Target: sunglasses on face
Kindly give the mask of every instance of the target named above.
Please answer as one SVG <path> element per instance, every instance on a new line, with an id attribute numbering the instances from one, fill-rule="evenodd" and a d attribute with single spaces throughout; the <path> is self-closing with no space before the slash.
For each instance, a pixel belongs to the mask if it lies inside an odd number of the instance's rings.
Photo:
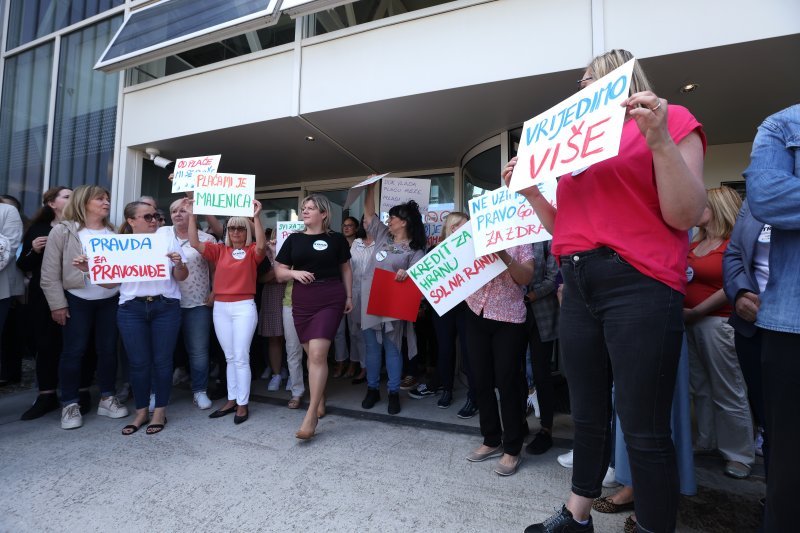
<path id="1" fill-rule="evenodd" d="M 243 226 L 228 226 L 228 231 L 231 232 L 237 231 L 240 232 L 245 232 L 247 228 Z"/>
<path id="2" fill-rule="evenodd" d="M 146 215 L 142 215 L 142 219 L 149 223 L 155 220 L 157 221 L 162 218 L 159 215 L 155 214 L 144 214 Z"/>

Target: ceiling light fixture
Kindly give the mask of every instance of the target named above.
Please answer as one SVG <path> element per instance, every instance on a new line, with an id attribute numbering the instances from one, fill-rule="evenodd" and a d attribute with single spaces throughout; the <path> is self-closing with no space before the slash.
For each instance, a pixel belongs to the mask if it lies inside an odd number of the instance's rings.
<path id="1" fill-rule="evenodd" d="M 305 140 L 308 141 L 312 142 L 316 140 L 314 136 L 310 136 L 310 135 L 305 137 Z"/>
<path id="2" fill-rule="evenodd" d="M 695 83 L 688 83 L 680 88 L 680 92 L 685 93 L 690 93 L 696 90 L 699 86 L 699 84 Z"/>

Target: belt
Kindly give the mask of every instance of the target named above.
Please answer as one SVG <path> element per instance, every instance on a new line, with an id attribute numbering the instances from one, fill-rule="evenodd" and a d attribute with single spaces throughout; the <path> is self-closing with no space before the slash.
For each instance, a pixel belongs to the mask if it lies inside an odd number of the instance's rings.
<path id="1" fill-rule="evenodd" d="M 576 264 L 596 256 L 599 257 L 612 255 L 616 255 L 617 252 L 606 246 L 589 250 L 560 256 L 560 261 L 563 263 L 570 262 Z"/>
<path id="2" fill-rule="evenodd" d="M 153 296 L 144 296 L 134 297 L 133 300 L 149 303 L 150 302 L 166 300 L 172 300 L 162 295 L 155 295 Z"/>

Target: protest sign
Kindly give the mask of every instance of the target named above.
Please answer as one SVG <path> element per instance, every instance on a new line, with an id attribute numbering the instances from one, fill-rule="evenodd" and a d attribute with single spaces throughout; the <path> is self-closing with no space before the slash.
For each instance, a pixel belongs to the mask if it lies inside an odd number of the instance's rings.
<path id="1" fill-rule="evenodd" d="M 379 268 L 375 268 L 367 309 L 367 313 L 375 316 L 395 318 L 412 322 L 416 321 L 422 296 L 416 285 L 408 278 L 400 282 L 396 281 L 396 273 Z"/>
<path id="2" fill-rule="evenodd" d="M 505 264 L 495 253 L 476 258 L 472 241 L 472 224 L 468 222 L 407 270 L 408 274 L 435 310 L 440 316 L 458 304 L 507 269 Z"/>
<path id="3" fill-rule="evenodd" d="M 376 182 L 380 180 L 386 176 L 391 173 L 384 173 L 384 174 L 373 176 L 363 181 L 352 187 L 349 191 L 345 202 L 343 206 L 344 209 L 348 208 L 355 200 L 361 193 L 361 191 L 369 185 Z"/>
<path id="4" fill-rule="evenodd" d="M 193 214 L 205 214 L 225 216 L 237 216 L 252 217 L 254 213 L 253 202 L 255 183 L 255 175 L 225 174 L 198 174 L 195 179 L 194 200 Z"/>
<path id="5" fill-rule="evenodd" d="M 444 223 L 447 216 L 452 210 L 437 210 L 435 211 L 427 211 L 424 216 L 424 224 L 427 243 L 427 248 L 432 248 L 439 244 Z"/>
<path id="6" fill-rule="evenodd" d="M 420 213 L 426 213 L 430 198 L 430 191 L 431 183 L 430 179 L 404 178 L 383 178 L 381 187 L 380 212 L 387 212 L 394 206 L 414 200 L 419 206 Z"/>
<path id="7" fill-rule="evenodd" d="M 287 237 L 292 233 L 305 231 L 305 224 L 301 221 L 278 221 L 276 228 L 276 254 L 279 252 Z"/>
<path id="8" fill-rule="evenodd" d="M 634 60 L 631 60 L 550 109 L 524 123 L 517 156 L 518 162 L 511 177 L 510 190 L 516 191 L 589 166 L 617 155 L 626 111 L 620 104 L 628 97 Z"/>
<path id="9" fill-rule="evenodd" d="M 197 174 L 216 174 L 221 159 L 221 155 L 215 155 L 211 156 L 202 156 L 189 158 L 185 158 L 176 160 L 173 174 L 172 185 L 172 192 L 176 193 L 180 192 L 193 191 L 195 187 Z"/>
<path id="10" fill-rule="evenodd" d="M 474 243 L 476 256 L 480 256 L 519 245 L 549 240 L 553 238 L 543 226 L 535 212 L 525 197 L 519 193 L 511 192 L 506 186 L 469 200 L 469 210 L 473 228 Z M 554 206 L 557 183 L 554 179 L 538 185 L 544 197 Z"/>
<path id="11" fill-rule="evenodd" d="M 88 258 L 89 277 L 92 284 L 101 284 L 164 280 L 170 279 L 170 261 L 167 256 L 169 249 L 169 242 L 165 234 L 153 233 L 151 234 L 131 234 L 119 235 L 113 234 L 91 235 L 81 235 L 81 241 L 85 254 Z"/>

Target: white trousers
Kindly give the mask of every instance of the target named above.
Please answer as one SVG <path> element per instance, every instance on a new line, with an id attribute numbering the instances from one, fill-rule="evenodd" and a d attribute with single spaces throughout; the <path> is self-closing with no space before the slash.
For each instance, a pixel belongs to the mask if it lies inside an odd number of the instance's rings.
<path id="1" fill-rule="evenodd" d="M 725 459 L 750 465 L 754 463 L 753 426 L 747 395 L 747 390 L 734 346 L 734 330 L 723 317 L 707 316 L 693 324 L 687 325 L 686 330 L 690 368 L 690 385 L 698 428 L 697 447 L 707 449 L 717 448 Z"/>
<path id="2" fill-rule="evenodd" d="M 365 348 L 361 327 L 354 321 L 354 313 L 344 315 L 337 330 L 334 340 L 335 360 L 338 362 L 343 362 L 349 360 L 352 362 L 358 362 L 365 369 Z M 350 343 L 349 356 L 346 340 L 346 332 L 345 325 L 346 321 L 349 328 Z"/>
<path id="3" fill-rule="evenodd" d="M 305 391 L 303 377 L 303 368 L 302 363 L 303 353 L 303 349 L 298 337 L 293 320 L 292 311 L 291 307 L 284 306 L 282 309 L 282 315 L 285 344 L 287 355 L 287 362 L 291 383 L 291 391 L 293 397 L 302 397 Z"/>
<path id="4" fill-rule="evenodd" d="M 226 376 L 227 380 L 228 400 L 235 400 L 238 405 L 247 405 L 249 401 L 251 375 L 249 351 L 258 320 L 255 300 L 242 300 L 234 302 L 225 302 L 215 301 L 213 309 L 213 321 L 216 334 L 225 355 L 227 366 Z"/>

